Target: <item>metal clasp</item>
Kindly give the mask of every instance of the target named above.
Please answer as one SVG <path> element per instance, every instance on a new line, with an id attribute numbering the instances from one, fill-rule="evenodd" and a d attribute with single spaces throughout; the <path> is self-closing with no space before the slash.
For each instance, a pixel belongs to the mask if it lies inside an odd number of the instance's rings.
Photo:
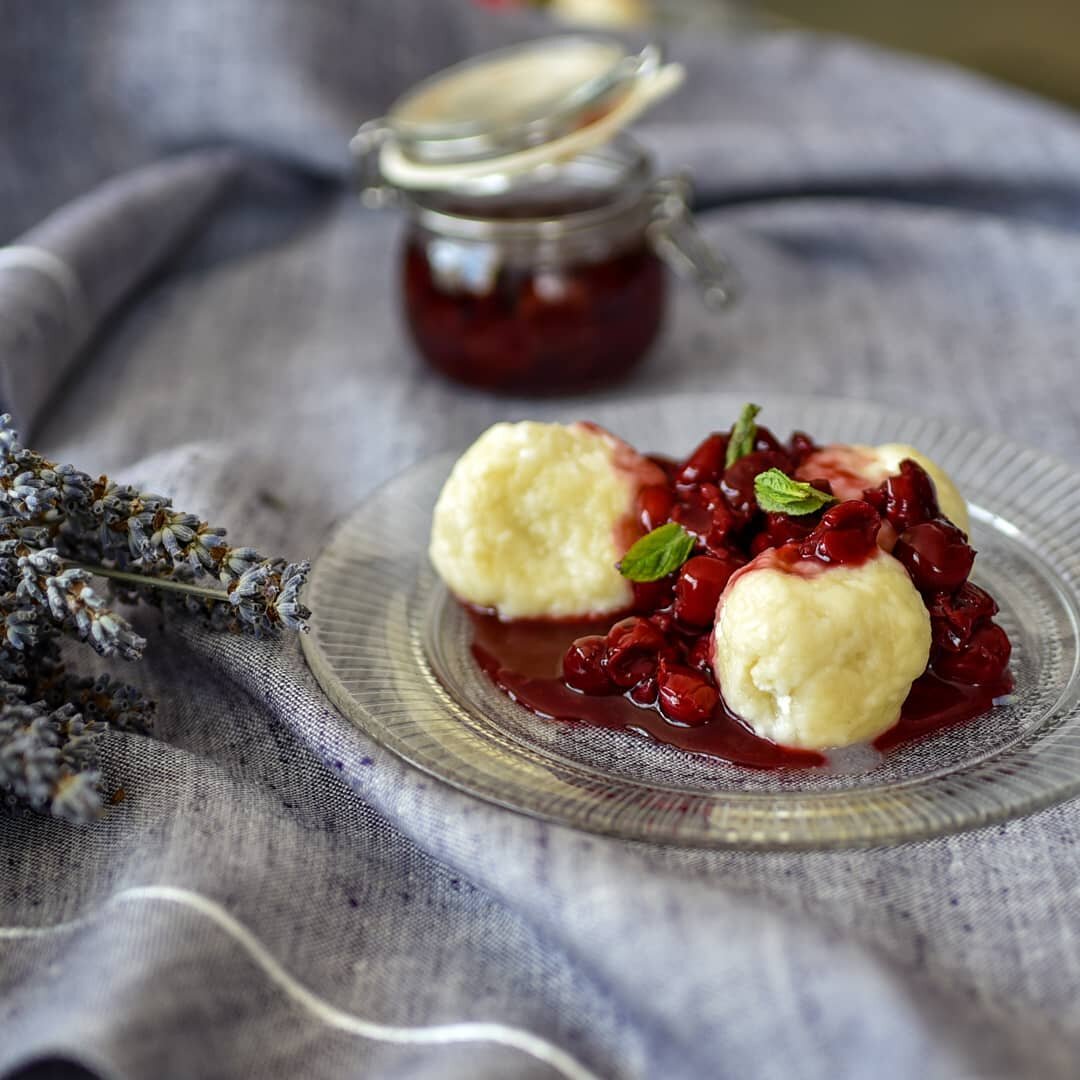
<path id="1" fill-rule="evenodd" d="M 690 208 L 692 185 L 688 176 L 683 174 L 658 180 L 653 189 L 656 199 L 652 219 L 647 228 L 647 237 L 655 253 L 680 276 L 696 285 L 706 306 L 711 310 L 719 310 L 731 304 L 735 297 L 735 276 L 730 264 L 713 249 L 700 230 Z"/>
<path id="2" fill-rule="evenodd" d="M 363 122 L 348 144 L 355 163 L 355 177 L 362 203 L 369 208 L 378 209 L 393 205 L 398 201 L 398 193 L 394 187 L 384 182 L 379 163 L 380 150 L 390 134 L 390 128 L 382 117 Z"/>

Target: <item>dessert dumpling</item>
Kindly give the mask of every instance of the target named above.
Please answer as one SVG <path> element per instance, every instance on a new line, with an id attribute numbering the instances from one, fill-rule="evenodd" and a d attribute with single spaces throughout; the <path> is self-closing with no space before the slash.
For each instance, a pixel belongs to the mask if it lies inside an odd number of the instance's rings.
<path id="1" fill-rule="evenodd" d="M 914 680 L 926 670 L 931 644 L 931 625 L 926 606 L 900 561 L 873 545 L 869 558 L 852 565 L 826 565 L 814 560 L 787 561 L 776 549 L 767 549 L 731 578 L 717 605 L 713 658 L 715 674 L 729 707 L 760 736 L 789 748 L 826 749 L 872 740 L 895 724 Z"/>
<path id="2" fill-rule="evenodd" d="M 971 530 L 966 502 L 946 472 L 914 447 L 897 442 L 878 446 L 836 444 L 828 445 L 812 452 L 802 460 L 795 474 L 796 478 L 803 481 L 829 479 L 834 494 L 841 499 L 861 499 L 865 489 L 877 486 L 889 477 L 898 474 L 902 460 L 911 459 L 923 468 L 933 481 L 941 512 L 967 534 Z"/>
<path id="3" fill-rule="evenodd" d="M 459 599 L 482 608 L 493 609 L 504 619 L 600 615 L 628 608 L 633 600 L 632 586 L 615 565 L 641 532 L 636 509 L 638 492 L 645 485 L 666 483 L 662 469 L 595 424 L 498 423 L 484 432 L 456 463 L 438 499 L 434 514 L 429 556 L 442 578 Z"/>

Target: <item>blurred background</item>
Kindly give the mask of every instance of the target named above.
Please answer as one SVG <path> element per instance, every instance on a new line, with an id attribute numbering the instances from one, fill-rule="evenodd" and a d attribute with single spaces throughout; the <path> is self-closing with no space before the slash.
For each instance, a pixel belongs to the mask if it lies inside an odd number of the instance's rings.
<path id="1" fill-rule="evenodd" d="M 880 44 L 953 62 L 1080 108 L 1080 4 L 1075 0 L 906 0 L 886 4 L 877 0 L 772 0 L 756 4 L 734 0 L 472 0 L 493 9 L 517 7 L 546 8 L 559 19 L 583 24 L 617 26 L 652 25 L 713 26 L 720 29 L 781 26 L 841 32 Z"/>

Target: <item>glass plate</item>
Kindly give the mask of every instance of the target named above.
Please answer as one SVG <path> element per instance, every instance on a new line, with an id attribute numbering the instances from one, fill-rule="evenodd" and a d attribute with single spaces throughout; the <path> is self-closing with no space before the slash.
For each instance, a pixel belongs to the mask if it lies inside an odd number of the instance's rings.
<path id="1" fill-rule="evenodd" d="M 307 598 L 316 615 L 304 651 L 317 678 L 337 707 L 371 737 L 421 769 L 465 791 L 518 811 L 577 827 L 633 839 L 698 846 L 821 847 L 876 845 L 980 826 L 1039 808 L 1080 791 L 1080 501 L 1061 497 L 1080 488 L 1080 476 L 1067 465 L 987 434 L 852 401 L 774 396 L 763 400 L 763 421 L 784 438 L 795 427 L 826 441 L 913 443 L 948 470 L 971 502 L 973 541 L 979 552 L 974 577 L 1001 603 L 1001 620 L 1013 642 L 1014 695 L 979 719 L 879 756 L 865 749 L 841 756 L 833 767 L 792 772 L 755 771 L 699 757 L 624 733 L 538 719 L 489 684 L 471 658 L 466 619 L 435 576 L 426 557 L 432 508 L 455 455 L 432 458 L 393 480 L 341 523 L 314 568 Z M 665 398 L 597 408 L 593 417 L 641 449 L 683 456 L 707 431 L 727 426 L 745 399 L 721 395 Z"/>

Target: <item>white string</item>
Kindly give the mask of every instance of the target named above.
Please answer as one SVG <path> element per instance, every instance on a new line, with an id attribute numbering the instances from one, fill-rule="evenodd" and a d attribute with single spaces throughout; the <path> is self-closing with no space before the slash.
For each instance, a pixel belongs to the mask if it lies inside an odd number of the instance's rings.
<path id="1" fill-rule="evenodd" d="M 76 273 L 68 263 L 54 253 L 39 247 L 28 245 L 10 245 L 0 247 L 0 268 L 19 268 L 30 269 L 43 275 L 54 284 L 64 297 L 73 334 L 81 333 L 89 325 L 88 306 L 84 291 Z"/>
<path id="2" fill-rule="evenodd" d="M 125 889 L 109 898 L 109 904 L 139 901 L 157 901 L 182 905 L 207 918 L 245 950 L 250 958 L 280 990 L 314 1017 L 330 1027 L 370 1040 L 413 1045 L 436 1045 L 483 1042 L 495 1043 L 520 1051 L 549 1066 L 569 1080 L 600 1080 L 595 1075 L 559 1047 L 525 1030 L 491 1022 L 463 1022 L 423 1027 L 400 1027 L 369 1021 L 337 1008 L 320 998 L 292 976 L 254 935 L 222 906 L 197 892 L 169 886 L 147 886 Z M 0 927 L 0 941 L 40 937 L 85 926 L 96 918 L 96 914 L 45 927 Z"/>

